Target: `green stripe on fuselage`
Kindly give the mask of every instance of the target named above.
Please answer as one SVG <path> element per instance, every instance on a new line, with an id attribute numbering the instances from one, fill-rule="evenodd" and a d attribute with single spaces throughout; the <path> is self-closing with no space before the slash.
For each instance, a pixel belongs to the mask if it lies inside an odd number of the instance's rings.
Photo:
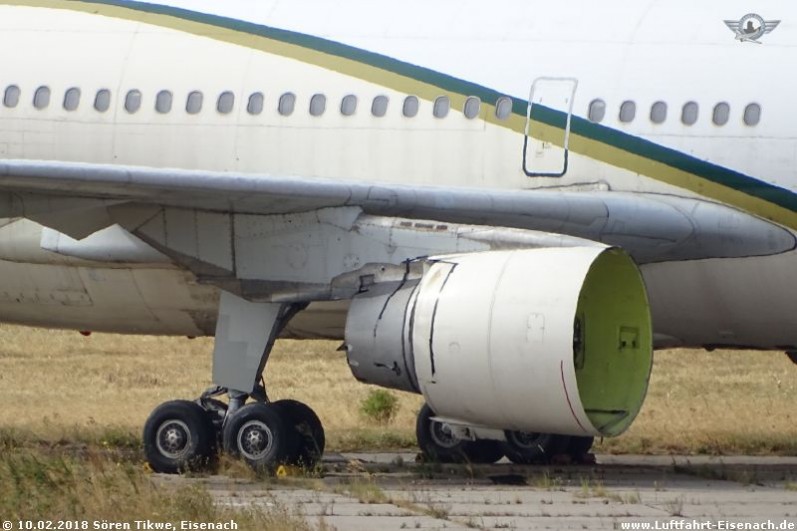
<path id="1" fill-rule="evenodd" d="M 504 94 L 487 87 L 376 53 L 318 37 L 224 17 L 161 5 L 113 0 L 0 0 L 0 4 L 72 10 L 156 25 L 288 57 L 403 92 L 416 95 L 430 101 L 443 93 L 449 94 L 455 106 L 462 107 L 467 96 L 477 96 L 485 103 L 484 120 L 522 134 L 526 124 L 527 100 L 513 97 L 512 117 L 499 121 L 492 112 L 497 99 Z M 569 147 L 572 152 L 695 192 L 705 197 L 729 204 L 797 230 L 797 195 L 752 177 L 699 159 L 681 152 L 632 135 L 573 116 L 571 120 Z M 567 114 L 537 104 L 533 108 L 531 129 L 534 136 L 561 145 Z"/>

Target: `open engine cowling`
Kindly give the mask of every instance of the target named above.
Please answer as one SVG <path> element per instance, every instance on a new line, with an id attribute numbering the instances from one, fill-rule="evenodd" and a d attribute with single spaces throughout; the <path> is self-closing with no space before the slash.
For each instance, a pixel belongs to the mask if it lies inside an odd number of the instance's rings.
<path id="1" fill-rule="evenodd" d="M 431 258 L 421 279 L 398 284 L 378 285 L 353 299 L 345 326 L 349 364 L 357 379 L 387 387 L 422 393 L 439 418 L 470 425 L 530 432 L 607 436 L 620 435 L 632 422 L 644 401 L 652 360 L 652 331 L 646 292 L 640 272 L 627 254 L 617 248 L 579 247 L 484 252 Z"/>

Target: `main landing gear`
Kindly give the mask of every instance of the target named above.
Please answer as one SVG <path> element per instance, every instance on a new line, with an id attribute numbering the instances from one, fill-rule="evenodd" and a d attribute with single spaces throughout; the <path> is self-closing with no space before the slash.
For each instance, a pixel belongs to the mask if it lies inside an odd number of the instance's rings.
<path id="1" fill-rule="evenodd" d="M 431 462 L 448 463 L 495 463 L 505 456 L 512 462 L 518 464 L 544 464 L 560 458 L 578 463 L 591 462 L 590 450 L 594 441 L 594 437 L 582 437 L 511 431 L 504 431 L 505 442 L 484 439 L 466 440 L 458 438 L 454 429 L 446 423 L 435 420 L 434 413 L 428 405 L 424 405 L 418 415 L 416 425 L 416 436 L 423 458 Z"/>
<path id="2" fill-rule="evenodd" d="M 269 472 L 284 464 L 311 468 L 322 458 L 325 442 L 323 426 L 311 407 L 294 400 L 269 401 L 263 383 L 257 381 L 263 371 L 275 339 L 284 326 L 303 306 L 263 303 L 251 303 L 225 292 L 221 299 L 213 361 L 213 379 L 219 385 L 208 390 L 196 401 L 175 400 L 159 405 L 146 421 L 143 434 L 145 453 L 151 468 L 157 472 L 174 473 L 205 468 L 214 463 L 220 450 L 242 459 L 255 470 Z M 223 394 L 229 395 L 229 405 L 216 398 Z"/>

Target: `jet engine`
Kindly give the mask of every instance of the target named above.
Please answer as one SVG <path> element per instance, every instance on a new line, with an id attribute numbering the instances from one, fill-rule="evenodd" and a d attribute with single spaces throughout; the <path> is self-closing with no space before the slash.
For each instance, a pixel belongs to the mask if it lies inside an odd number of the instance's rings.
<path id="1" fill-rule="evenodd" d="M 345 333 L 349 365 L 358 380 L 391 388 L 422 393 L 437 417 L 448 422 L 493 429 L 576 435 L 617 436 L 635 419 L 645 397 L 652 361 L 652 329 L 647 297 L 642 277 L 632 259 L 620 249 L 600 247 L 574 247 L 482 252 L 426 259 L 421 277 L 391 284 L 376 284 L 354 298 L 348 313 Z"/>

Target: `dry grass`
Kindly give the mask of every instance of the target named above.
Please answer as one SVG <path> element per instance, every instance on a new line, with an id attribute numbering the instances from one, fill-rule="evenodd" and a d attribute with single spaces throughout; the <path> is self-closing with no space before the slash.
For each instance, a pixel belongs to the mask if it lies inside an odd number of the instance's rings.
<path id="1" fill-rule="evenodd" d="M 648 397 L 641 413 L 627 433 L 616 439 L 606 440 L 597 449 L 605 452 L 734 454 L 776 454 L 797 455 L 797 415 L 794 398 L 797 394 L 797 368 L 782 352 L 672 350 L 657 352 Z"/>
<path id="2" fill-rule="evenodd" d="M 265 529 L 287 531 L 308 531 L 312 528 L 301 515 L 274 504 L 267 510 L 256 507 L 248 510 L 235 509 L 215 503 L 207 489 L 200 485 L 160 488 L 148 478 L 142 467 L 129 462 L 112 460 L 106 457 L 91 453 L 83 459 L 49 455 L 34 451 L 23 450 L 0 455 L 0 513 L 6 521 L 32 520 L 113 522 L 128 523 L 135 530 L 134 520 L 150 520 L 154 522 L 170 522 L 179 530 L 181 521 L 208 522 L 213 523 L 235 521 L 242 530 Z"/>
<path id="3" fill-rule="evenodd" d="M 0 329 L 0 404 L 0 430 L 50 441 L 106 442 L 112 445 L 125 444 L 136 445 L 142 426 L 152 409 L 162 402 L 177 398 L 193 398 L 210 385 L 212 339 L 199 339 L 101 334 L 84 337 L 76 332 L 34 329 L 2 325 Z M 349 449 L 375 445 L 406 447 L 413 445 L 415 415 L 422 402 L 421 397 L 395 392 L 400 401 L 395 417 L 387 426 L 367 419 L 360 413 L 360 404 L 375 387 L 358 383 L 351 375 L 343 353 L 335 351 L 339 344 L 327 341 L 286 341 L 277 342 L 266 370 L 269 394 L 272 399 L 293 398 L 305 402 L 315 409 L 324 424 L 330 448 Z"/>
<path id="4" fill-rule="evenodd" d="M 161 402 L 175 398 L 193 398 L 209 384 L 212 339 L 137 337 L 96 334 L 86 338 L 74 332 L 38 330 L 9 326 L 0 326 L 0 425 L 0 444 L 15 444 L 20 440 L 71 441 L 136 446 L 146 416 Z M 648 401 L 630 431 L 619 438 L 604 441 L 597 449 L 604 452 L 683 453 L 764 453 L 797 454 L 797 422 L 793 412 L 797 386 L 797 368 L 781 353 L 680 351 L 657 352 Z M 336 351 L 337 343 L 324 341 L 279 341 L 265 372 L 271 397 L 300 399 L 315 409 L 326 427 L 330 449 L 346 449 L 413 446 L 415 415 L 422 402 L 421 397 L 400 393 L 396 416 L 387 426 L 365 419 L 359 406 L 373 388 L 356 382 L 348 370 L 344 354 Z"/>

